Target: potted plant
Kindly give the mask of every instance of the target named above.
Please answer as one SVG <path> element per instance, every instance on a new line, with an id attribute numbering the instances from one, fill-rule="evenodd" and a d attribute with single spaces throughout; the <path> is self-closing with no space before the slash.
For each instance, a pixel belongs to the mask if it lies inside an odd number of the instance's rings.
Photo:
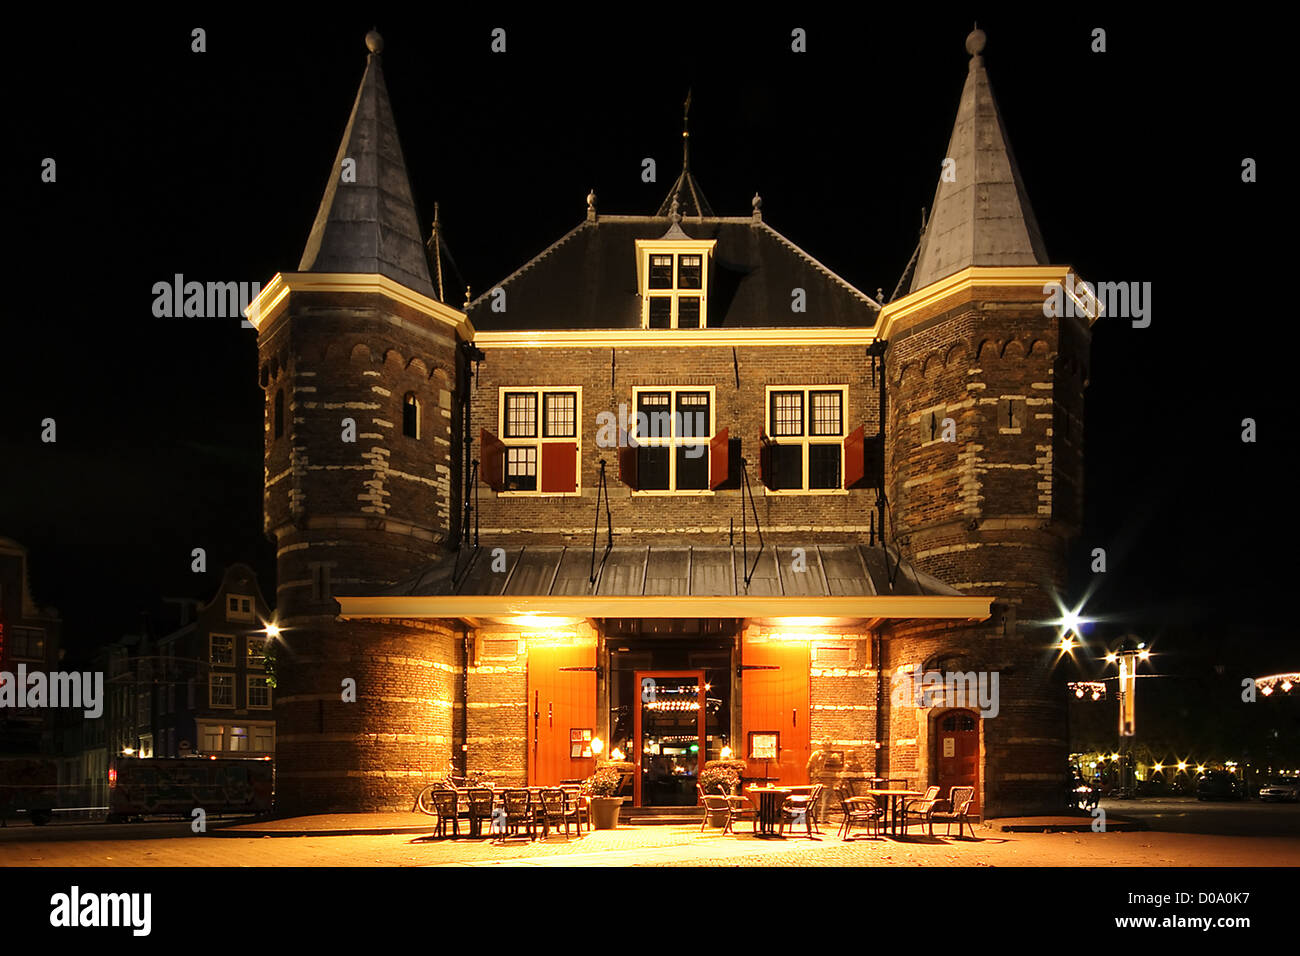
<path id="1" fill-rule="evenodd" d="M 585 787 L 590 799 L 592 826 L 596 829 L 616 829 L 618 814 L 623 802 L 621 797 L 615 796 L 622 785 L 623 774 L 613 767 L 601 767 L 586 782 Z"/>
<path id="2" fill-rule="evenodd" d="M 699 777 L 699 785 L 704 792 L 710 794 L 718 793 L 718 785 L 723 784 L 728 793 L 735 793 L 740 783 L 742 774 L 746 768 L 746 763 L 742 760 L 711 760 L 706 762 L 704 768 Z"/>

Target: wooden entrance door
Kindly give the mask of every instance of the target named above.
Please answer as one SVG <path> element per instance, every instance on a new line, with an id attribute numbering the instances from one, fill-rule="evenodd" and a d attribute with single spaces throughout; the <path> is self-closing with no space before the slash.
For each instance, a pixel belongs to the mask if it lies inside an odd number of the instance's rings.
<path id="1" fill-rule="evenodd" d="M 946 800 L 952 786 L 971 786 L 975 788 L 975 797 L 971 807 L 971 814 L 978 814 L 980 807 L 979 769 L 980 755 L 978 716 L 971 710 L 951 710 L 936 716 L 936 783 L 941 789 L 941 796 Z"/>
<path id="2" fill-rule="evenodd" d="M 748 759 L 747 777 L 775 777 L 780 784 L 807 784 L 807 763 L 811 750 L 810 719 L 810 654 L 808 641 L 772 641 L 743 644 L 741 686 L 743 735 L 736 755 Z M 755 759 L 751 756 L 756 738 L 763 744 L 770 743 L 772 734 L 777 734 L 777 760 Z"/>
<path id="3" fill-rule="evenodd" d="M 528 646 L 527 725 L 529 784 L 535 786 L 556 785 L 562 780 L 587 778 L 594 771 L 595 759 L 589 752 L 590 738 L 583 735 L 595 733 L 596 701 L 595 647 L 591 645 Z"/>

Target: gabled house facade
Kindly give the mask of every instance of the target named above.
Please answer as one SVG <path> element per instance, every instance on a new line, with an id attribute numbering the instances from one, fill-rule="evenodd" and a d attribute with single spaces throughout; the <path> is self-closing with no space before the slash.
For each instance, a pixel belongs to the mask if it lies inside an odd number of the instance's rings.
<path id="1" fill-rule="evenodd" d="M 958 175 L 941 179 L 906 292 L 885 303 L 856 289 L 766 222 L 760 196 L 745 216 L 715 215 L 692 171 L 686 132 L 681 174 L 654 215 L 606 215 L 589 194 L 586 214 L 570 232 L 463 309 L 443 287 L 440 236 L 423 243 L 383 78 L 378 34 L 299 270 L 275 276 L 252 307 L 266 399 L 265 528 L 278 545 L 278 802 L 288 811 L 409 807 L 413 792 L 452 765 L 483 770 L 502 782 L 544 784 L 587 776 L 604 755 L 633 764 L 632 802 L 641 806 L 695 805 L 695 780 L 707 759 L 744 759 L 749 781 L 807 782 L 810 774 L 903 780 L 913 787 L 971 785 L 986 816 L 1059 806 L 1066 777 L 1065 701 L 1048 668 L 1068 543 L 1080 520 L 1083 389 L 1088 358 L 1088 321 L 1049 315 L 1044 292 L 1068 280 L 1069 266 L 1050 265 L 989 86 L 977 30 L 948 154 Z M 355 160 L 355 182 L 338 176 L 344 159 Z"/>

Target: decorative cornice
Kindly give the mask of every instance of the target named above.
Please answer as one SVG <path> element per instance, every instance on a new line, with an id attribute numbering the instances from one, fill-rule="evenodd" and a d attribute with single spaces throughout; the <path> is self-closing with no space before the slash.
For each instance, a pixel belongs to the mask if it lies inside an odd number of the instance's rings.
<path id="1" fill-rule="evenodd" d="M 245 311 L 245 316 L 260 332 L 269 327 L 285 308 L 290 292 L 342 292 L 360 294 L 379 294 L 408 307 L 451 328 L 463 340 L 471 340 L 475 333 L 472 325 L 464 312 L 408 288 L 385 275 L 301 272 L 277 273 Z"/>
<path id="2" fill-rule="evenodd" d="M 475 333 L 474 344 L 481 348 L 492 348 L 673 347 L 706 346 L 727 347 L 871 345 L 877 336 L 875 328 L 855 328 L 819 327 L 815 328 L 693 329 L 606 329 L 543 331 L 487 331 Z"/>

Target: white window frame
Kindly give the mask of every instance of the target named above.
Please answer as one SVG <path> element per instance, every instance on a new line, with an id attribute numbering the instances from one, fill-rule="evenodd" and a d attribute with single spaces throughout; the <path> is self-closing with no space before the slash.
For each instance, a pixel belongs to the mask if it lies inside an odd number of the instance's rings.
<path id="1" fill-rule="evenodd" d="M 209 653 L 208 662 L 209 666 L 235 668 L 237 663 L 237 649 L 238 644 L 236 634 L 212 633 L 209 636 Z M 215 655 L 215 644 L 218 639 L 228 640 L 230 644 L 230 658 L 228 662 L 217 661 Z"/>
<path id="2" fill-rule="evenodd" d="M 791 383 L 780 385 L 767 385 L 764 397 L 764 432 L 770 441 L 778 445 L 802 445 L 802 488 L 773 490 L 764 486 L 765 495 L 772 496 L 845 495 L 849 493 L 844 487 L 844 443 L 847 436 L 850 417 L 848 393 L 850 386 L 837 384 L 816 385 Z M 772 420 L 772 396 L 774 392 L 803 392 L 803 435 L 782 437 L 775 435 Z M 841 449 L 839 478 L 835 488 L 819 489 L 810 488 L 809 447 L 818 444 L 835 444 Z M 841 395 L 841 411 L 840 434 L 836 436 L 815 436 L 811 434 L 812 408 L 811 392 L 839 391 Z"/>
<path id="3" fill-rule="evenodd" d="M 249 734 L 250 752 L 261 754 L 275 754 L 275 722 L 253 722 L 248 724 Z M 255 744 L 260 740 L 264 741 L 269 737 L 270 747 L 259 747 Z"/>
<path id="4" fill-rule="evenodd" d="M 264 671 L 266 657 L 265 652 L 268 639 L 255 634 L 247 634 L 246 638 L 245 661 L 246 669 L 260 671 Z M 255 659 L 254 652 L 254 647 L 259 649 Z"/>
<path id="5" fill-rule="evenodd" d="M 707 460 L 710 455 L 710 442 L 716 435 L 717 413 L 716 386 L 665 385 L 655 386 L 633 386 L 628 426 L 629 435 L 640 445 L 651 447 L 670 447 L 669 464 L 670 489 L 638 489 L 631 492 L 633 496 L 685 496 L 716 495 L 715 491 L 707 487 L 700 489 L 677 489 L 676 465 L 677 457 L 675 449 L 680 446 L 700 444 L 704 446 L 703 456 Z M 639 394 L 653 392 L 669 392 L 669 409 L 670 435 L 668 439 L 647 436 L 643 438 L 637 434 L 637 414 L 639 407 Z M 707 392 L 709 396 L 709 419 L 707 436 L 682 436 L 676 434 L 678 422 L 675 412 L 677 405 L 677 395 L 681 392 Z"/>
<path id="6" fill-rule="evenodd" d="M 579 497 L 582 491 L 583 403 L 582 386 L 574 385 L 568 386 L 547 385 L 512 387 L 502 386 L 498 387 L 498 439 L 504 446 L 502 469 L 502 480 L 509 478 L 509 448 L 535 448 L 537 457 L 537 488 L 532 490 L 503 490 L 497 494 L 504 496 L 533 497 Z M 546 492 L 541 490 L 543 445 L 569 442 L 576 443 L 575 490 L 571 492 Z M 507 438 L 507 412 L 506 395 L 521 393 L 533 394 L 536 399 L 537 420 L 536 435 L 531 438 Z M 575 394 L 574 436 L 545 437 L 545 394 Z"/>
<path id="7" fill-rule="evenodd" d="M 224 752 L 226 736 L 225 731 L 225 725 L 212 723 L 200 722 L 197 728 L 196 752 L 206 754 Z M 213 736 L 213 730 L 218 740 L 218 747 L 212 748 L 207 746 L 205 738 Z"/>
<path id="8" fill-rule="evenodd" d="M 258 608 L 251 595 L 230 593 L 225 596 L 226 621 L 256 621 Z M 244 602 L 248 604 L 247 612 L 241 606 Z M 231 601 L 236 601 L 236 607 L 231 609 Z"/>
<path id="9" fill-rule="evenodd" d="M 213 709 L 234 709 L 236 703 L 235 698 L 236 687 L 235 682 L 235 673 L 210 673 L 208 682 L 209 694 L 209 706 Z M 230 703 L 218 703 L 214 690 L 220 680 L 228 681 L 230 692 Z"/>
<path id="10" fill-rule="evenodd" d="M 263 674 L 248 674 L 245 679 L 246 701 L 247 709 L 268 710 L 272 709 L 272 688 L 268 685 L 266 688 L 267 699 L 265 704 L 253 704 L 252 699 L 251 690 L 254 683 L 259 682 L 265 684 L 267 677 Z"/>
<path id="11" fill-rule="evenodd" d="M 673 240 L 636 240 L 639 287 L 641 299 L 641 328 L 651 330 L 649 322 L 651 298 L 670 298 L 671 302 L 669 330 L 679 330 L 679 298 L 697 296 L 700 300 L 700 329 L 708 328 L 708 295 L 710 262 L 717 240 L 693 240 L 681 238 Z M 649 287 L 651 256 L 671 255 L 673 260 L 671 288 L 653 289 Z M 680 259 L 681 255 L 698 255 L 701 259 L 701 286 L 697 289 L 680 288 Z M 688 327 L 680 331 L 692 331 L 694 327 Z M 667 329 L 655 329 L 652 331 L 667 331 Z"/>

